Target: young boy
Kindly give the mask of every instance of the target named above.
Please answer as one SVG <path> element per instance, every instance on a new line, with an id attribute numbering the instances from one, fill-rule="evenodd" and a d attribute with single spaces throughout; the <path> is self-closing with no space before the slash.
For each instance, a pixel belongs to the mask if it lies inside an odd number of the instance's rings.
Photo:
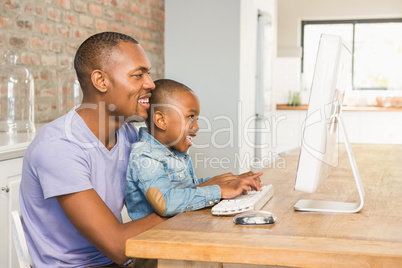
<path id="1" fill-rule="evenodd" d="M 195 210 L 214 205 L 219 202 L 221 198 L 230 198 L 238 195 L 245 191 L 253 189 L 261 190 L 261 185 L 258 178 L 263 173 L 253 174 L 252 172 L 237 176 L 229 173 L 211 178 L 197 179 L 194 173 L 192 162 L 187 152 L 199 128 L 197 121 L 200 111 L 200 106 L 198 98 L 192 90 L 186 86 L 173 80 L 163 79 L 154 82 L 155 86 L 150 99 L 150 106 L 147 123 L 148 128 L 140 128 L 139 141 L 133 145 L 128 166 L 126 192 L 126 202 L 129 216 L 134 220 L 144 217 L 154 212 L 162 216 L 173 216 L 181 212 Z"/>

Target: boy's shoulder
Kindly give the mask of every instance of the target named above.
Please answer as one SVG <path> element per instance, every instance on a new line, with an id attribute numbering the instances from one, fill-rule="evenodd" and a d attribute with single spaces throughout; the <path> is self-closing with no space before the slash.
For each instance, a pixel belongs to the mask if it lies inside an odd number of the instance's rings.
<path id="1" fill-rule="evenodd" d="M 132 159 L 136 159 L 144 157 L 148 157 L 160 160 L 164 157 L 165 157 L 166 153 L 165 152 L 166 148 L 162 145 L 152 136 L 148 133 L 146 128 L 141 128 L 139 134 L 139 141 L 135 142 L 132 146 L 131 150 L 131 154 L 130 158 Z"/>

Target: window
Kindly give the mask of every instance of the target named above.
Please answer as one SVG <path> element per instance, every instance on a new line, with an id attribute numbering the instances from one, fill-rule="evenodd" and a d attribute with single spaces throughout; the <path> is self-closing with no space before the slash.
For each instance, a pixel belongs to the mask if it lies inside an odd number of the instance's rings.
<path id="1" fill-rule="evenodd" d="M 395 19 L 352 20 L 322 21 L 302 21 L 302 66 L 303 87 L 310 88 L 315 65 L 315 61 L 319 40 L 321 33 L 333 34 L 340 35 L 351 50 L 353 55 L 352 60 L 352 81 L 354 89 L 395 90 L 402 90 L 402 77 L 401 73 L 402 67 L 402 18 Z"/>

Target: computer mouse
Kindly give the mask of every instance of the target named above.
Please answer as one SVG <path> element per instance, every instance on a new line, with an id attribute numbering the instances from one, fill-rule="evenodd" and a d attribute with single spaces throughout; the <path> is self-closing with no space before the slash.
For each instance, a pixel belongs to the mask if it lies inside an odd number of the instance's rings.
<path id="1" fill-rule="evenodd" d="M 276 219 L 277 219 L 276 215 L 271 212 L 265 211 L 248 211 L 239 214 L 235 216 L 233 220 L 235 224 L 240 225 L 258 225 L 271 224 L 275 223 Z"/>

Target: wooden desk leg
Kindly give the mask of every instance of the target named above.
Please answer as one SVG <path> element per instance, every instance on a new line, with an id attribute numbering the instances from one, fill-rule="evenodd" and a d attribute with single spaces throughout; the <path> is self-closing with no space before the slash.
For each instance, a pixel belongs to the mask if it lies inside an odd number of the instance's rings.
<path id="1" fill-rule="evenodd" d="M 167 260 L 159 259 L 158 262 L 158 268 L 221 268 L 223 267 L 221 263 L 203 262 L 186 261 L 176 260 Z"/>

